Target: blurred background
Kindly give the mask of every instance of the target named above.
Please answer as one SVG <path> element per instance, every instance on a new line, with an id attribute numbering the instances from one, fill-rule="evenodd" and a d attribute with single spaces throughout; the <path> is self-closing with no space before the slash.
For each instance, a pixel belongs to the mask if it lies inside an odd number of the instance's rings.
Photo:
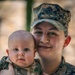
<path id="1" fill-rule="evenodd" d="M 71 17 L 72 15 L 71 22 L 68 24 L 70 25 L 69 28 L 69 35 L 70 35 L 72 39 L 69 45 L 64 49 L 63 54 L 66 60 L 67 61 L 72 64 L 75 65 L 75 31 L 74 33 L 75 27 L 75 0 L 0 0 L 0 58 L 1 60 L 2 56 L 7 55 L 6 52 L 7 47 L 8 49 L 8 38 L 11 33 L 17 30 L 18 30 L 22 29 L 27 30 L 29 31 L 30 29 L 30 25 L 33 19 L 32 8 L 33 8 L 41 4 L 42 3 L 46 3 L 44 2 L 48 3 L 52 3 L 54 4 L 56 3 L 60 5 L 62 7 L 71 11 Z"/>

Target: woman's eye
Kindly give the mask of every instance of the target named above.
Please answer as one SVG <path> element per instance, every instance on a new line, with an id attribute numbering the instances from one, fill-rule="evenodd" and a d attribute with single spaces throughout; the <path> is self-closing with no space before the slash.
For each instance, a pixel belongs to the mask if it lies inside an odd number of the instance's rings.
<path id="1" fill-rule="evenodd" d="M 48 32 L 48 36 L 57 36 L 58 34 L 54 32 L 50 32 L 49 34 Z"/>
<path id="2" fill-rule="evenodd" d="M 42 35 L 42 32 L 38 31 L 36 32 L 33 33 L 37 35 Z"/>
<path id="3" fill-rule="evenodd" d="M 24 48 L 25 53 L 26 52 L 30 50 L 29 48 Z"/>
<path id="4" fill-rule="evenodd" d="M 18 51 L 18 48 L 16 48 L 12 50 L 17 51 Z"/>

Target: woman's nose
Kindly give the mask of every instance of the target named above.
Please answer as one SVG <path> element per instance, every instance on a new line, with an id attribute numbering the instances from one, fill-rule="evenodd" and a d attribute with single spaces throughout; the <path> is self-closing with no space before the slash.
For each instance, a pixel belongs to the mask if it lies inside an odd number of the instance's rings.
<path id="1" fill-rule="evenodd" d="M 40 41 L 43 43 L 48 43 L 49 42 L 49 38 L 47 37 L 48 36 L 43 34 L 41 37 Z"/>

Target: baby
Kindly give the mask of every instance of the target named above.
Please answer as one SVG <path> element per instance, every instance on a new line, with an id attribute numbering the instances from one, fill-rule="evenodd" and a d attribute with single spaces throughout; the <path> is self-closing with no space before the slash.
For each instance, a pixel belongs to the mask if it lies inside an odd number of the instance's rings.
<path id="1" fill-rule="evenodd" d="M 0 75 L 42 75 L 42 70 L 39 60 L 35 59 L 37 60 L 34 59 L 36 50 L 36 44 L 33 36 L 28 32 L 24 30 L 19 30 L 14 32 L 9 36 L 8 41 L 8 48 L 10 48 L 6 50 L 6 51 L 8 55 L 9 56 L 5 56 L 1 59 L 0 64 Z"/>

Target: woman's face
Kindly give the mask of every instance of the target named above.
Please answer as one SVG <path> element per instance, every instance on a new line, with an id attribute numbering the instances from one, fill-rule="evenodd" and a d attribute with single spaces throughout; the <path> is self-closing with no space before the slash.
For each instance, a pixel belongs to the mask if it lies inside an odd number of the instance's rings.
<path id="1" fill-rule="evenodd" d="M 38 52 L 40 57 L 44 59 L 47 59 L 54 58 L 58 57 L 62 55 L 62 50 L 64 46 L 65 40 L 66 39 L 64 35 L 64 32 L 60 30 L 59 30 L 49 23 L 45 22 L 42 23 L 38 24 L 40 25 L 36 25 L 32 31 L 32 33 L 36 40 L 37 44 L 37 49 L 38 47 L 37 52 Z"/>

